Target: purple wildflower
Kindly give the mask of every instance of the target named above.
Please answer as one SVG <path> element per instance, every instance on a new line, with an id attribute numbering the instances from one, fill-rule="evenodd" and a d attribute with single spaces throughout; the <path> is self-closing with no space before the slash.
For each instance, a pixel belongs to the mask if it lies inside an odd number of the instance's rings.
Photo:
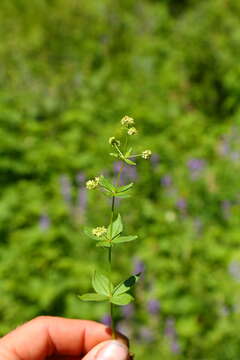
<path id="1" fill-rule="evenodd" d="M 128 319 L 132 318 L 132 317 L 134 314 L 135 308 L 134 310 L 134 306 L 133 304 L 129 304 L 121 307 L 121 311 L 123 316 Z"/>
<path id="2" fill-rule="evenodd" d="M 171 346 L 171 351 L 175 354 L 179 354 L 180 352 L 180 347 L 179 343 L 175 338 L 173 341 L 172 339 Z"/>
<path id="3" fill-rule="evenodd" d="M 175 323 L 174 319 L 170 318 L 169 317 L 166 321 L 165 332 L 164 330 L 165 336 L 170 337 L 170 338 L 175 337 L 176 333 L 175 327 Z"/>
<path id="4" fill-rule="evenodd" d="M 238 282 L 240 282 L 240 262 L 235 260 L 233 261 L 229 264 L 228 270 L 231 276 Z"/>
<path id="5" fill-rule="evenodd" d="M 131 326 L 128 321 L 123 320 L 123 321 L 118 322 L 117 326 L 116 327 L 117 331 L 126 336 L 129 338 L 133 337 L 132 336 L 132 333 L 133 331 Z"/>
<path id="6" fill-rule="evenodd" d="M 230 148 L 229 150 L 229 142 L 227 138 L 225 138 L 227 137 L 223 138 L 219 145 L 218 150 L 219 155 L 222 156 L 226 156 L 229 152 Z"/>
<path id="7" fill-rule="evenodd" d="M 115 161 L 113 165 L 113 169 L 116 176 L 120 170 L 122 166 L 122 162 L 120 161 Z"/>
<path id="8" fill-rule="evenodd" d="M 47 214 L 44 214 L 40 217 L 39 222 L 39 226 L 42 231 L 46 231 L 49 228 L 50 224 L 50 220 Z"/>
<path id="9" fill-rule="evenodd" d="M 84 212 L 86 208 L 87 200 L 87 191 L 85 187 L 81 187 L 83 188 L 79 188 L 77 202 L 77 206 L 80 211 L 80 212 Z"/>
<path id="10" fill-rule="evenodd" d="M 193 158 L 188 161 L 188 168 L 192 171 L 199 171 L 203 169 L 204 165 L 204 161 L 202 159 L 194 158 Z"/>
<path id="11" fill-rule="evenodd" d="M 226 305 L 222 305 L 219 310 L 219 312 L 220 316 L 225 317 L 227 317 L 229 314 L 229 309 Z"/>
<path id="12" fill-rule="evenodd" d="M 205 161 L 203 159 L 197 158 L 193 158 L 188 161 L 187 165 L 191 175 L 192 179 L 196 179 L 199 176 L 205 165 Z"/>
<path id="13" fill-rule="evenodd" d="M 138 336 L 139 336 L 139 340 L 144 343 L 149 343 L 154 341 L 155 339 L 152 329 L 149 328 L 145 326 L 144 326 L 140 328 Z"/>
<path id="14" fill-rule="evenodd" d="M 64 199 L 67 203 L 70 203 L 71 201 L 71 185 L 70 180 L 68 176 L 69 175 L 63 174 L 60 178 L 61 192 Z"/>
<path id="15" fill-rule="evenodd" d="M 159 156 L 157 153 L 153 153 L 150 159 L 152 165 L 154 168 L 157 164 L 158 165 L 160 157 Z"/>
<path id="16" fill-rule="evenodd" d="M 83 185 L 85 182 L 86 177 L 85 177 L 84 173 L 80 172 L 76 175 L 76 180 L 78 185 Z"/>
<path id="17" fill-rule="evenodd" d="M 129 181 L 130 180 L 136 180 L 137 176 L 137 173 L 136 166 L 126 165 L 124 165 L 123 172 L 122 171 L 123 176 L 123 180 L 125 179 Z"/>
<path id="18" fill-rule="evenodd" d="M 111 325 L 111 316 L 107 314 L 106 314 L 102 317 L 101 321 L 103 324 L 110 327 Z"/>
<path id="19" fill-rule="evenodd" d="M 238 162 L 240 158 L 240 153 L 236 151 L 232 151 L 234 152 L 231 152 L 230 156 L 233 161 Z"/>
<path id="20" fill-rule="evenodd" d="M 185 199 L 183 198 L 182 198 L 178 200 L 176 204 L 177 207 L 182 214 L 185 214 L 187 209 L 187 203 Z"/>
<path id="21" fill-rule="evenodd" d="M 228 200 L 224 200 L 221 204 L 222 213 L 224 218 L 225 219 L 229 218 L 231 214 L 231 202 Z"/>
<path id="22" fill-rule="evenodd" d="M 172 179 L 171 175 L 164 175 L 161 180 L 161 183 L 163 187 L 168 187 L 172 185 Z"/>
<path id="23" fill-rule="evenodd" d="M 149 300 L 147 305 L 148 311 L 149 313 L 153 315 L 157 315 L 159 313 L 160 309 L 160 303 L 159 301 L 155 299 L 150 299 L 152 300 Z"/>
<path id="24" fill-rule="evenodd" d="M 135 257 L 134 260 L 134 271 L 133 269 L 134 274 L 143 273 L 145 270 L 145 265 L 143 261 L 137 257 Z"/>
<path id="25" fill-rule="evenodd" d="M 177 337 L 177 335 L 175 327 L 175 320 L 172 318 L 168 318 L 166 321 L 165 332 L 164 330 L 165 335 L 168 339 L 170 342 L 170 347 L 172 352 L 176 354 L 178 354 L 180 351 L 180 346 Z"/>
<path id="26" fill-rule="evenodd" d="M 202 232 L 203 228 L 203 224 L 201 219 L 199 217 L 195 217 L 193 221 L 194 226 L 195 230 L 198 235 Z"/>

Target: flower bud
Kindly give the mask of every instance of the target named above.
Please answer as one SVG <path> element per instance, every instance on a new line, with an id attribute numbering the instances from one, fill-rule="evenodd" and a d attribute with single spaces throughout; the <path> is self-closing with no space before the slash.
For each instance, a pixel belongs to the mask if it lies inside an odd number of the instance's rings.
<path id="1" fill-rule="evenodd" d="M 113 146 L 115 145 L 120 146 L 120 141 L 118 140 L 114 137 L 110 137 L 109 140 L 109 144 Z"/>
<path id="2" fill-rule="evenodd" d="M 131 127 L 130 129 L 129 127 L 128 134 L 129 135 L 131 135 L 129 136 L 137 134 L 137 129 L 135 127 Z"/>
<path id="3" fill-rule="evenodd" d="M 151 150 L 146 150 L 144 151 L 143 151 L 141 156 L 142 156 L 143 159 L 149 159 L 150 158 L 152 154 Z"/>

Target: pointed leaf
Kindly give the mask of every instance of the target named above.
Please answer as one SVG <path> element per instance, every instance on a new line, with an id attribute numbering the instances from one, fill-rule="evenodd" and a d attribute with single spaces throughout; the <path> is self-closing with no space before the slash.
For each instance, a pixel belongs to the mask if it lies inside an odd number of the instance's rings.
<path id="1" fill-rule="evenodd" d="M 110 153 L 108 154 L 114 157 L 119 158 L 119 155 L 115 153 Z"/>
<path id="2" fill-rule="evenodd" d="M 110 296 L 113 290 L 113 285 L 109 279 L 106 276 L 99 272 L 95 271 L 93 275 L 92 281 L 92 285 L 95 291 L 99 294 L 103 295 Z"/>
<path id="3" fill-rule="evenodd" d="M 137 164 L 129 159 L 125 158 L 124 157 L 124 160 L 127 164 L 131 165 L 135 165 Z"/>
<path id="4" fill-rule="evenodd" d="M 115 196 L 115 197 L 120 198 L 128 198 L 132 196 L 130 194 L 126 194 L 126 192 L 122 192 L 124 193 L 117 193 Z"/>
<path id="5" fill-rule="evenodd" d="M 78 295 L 79 296 L 77 297 L 83 301 L 105 301 L 109 299 L 110 298 L 104 295 L 93 293 L 86 293 L 88 294 Z"/>
<path id="6" fill-rule="evenodd" d="M 135 184 L 133 182 L 128 184 L 124 186 L 122 186 L 117 188 L 117 193 L 120 192 L 124 192 L 130 189 Z"/>
<path id="7" fill-rule="evenodd" d="M 98 247 L 111 247 L 112 246 L 111 242 L 107 241 L 100 241 L 95 245 Z"/>
<path id="8" fill-rule="evenodd" d="M 109 191 L 114 193 L 116 190 L 115 186 L 106 178 L 102 175 L 101 175 L 99 180 L 99 184 L 106 189 L 109 190 Z"/>
<path id="9" fill-rule="evenodd" d="M 129 278 L 124 281 L 123 281 L 117 285 L 114 289 L 113 293 L 114 297 L 115 295 L 119 295 L 124 293 L 128 291 L 135 285 L 139 278 L 141 274 L 142 273 L 138 273 L 138 274 L 130 276 Z"/>
<path id="10" fill-rule="evenodd" d="M 126 159 L 127 158 L 131 155 L 132 149 L 133 148 L 129 148 L 127 152 L 125 154 Z"/>
<path id="11" fill-rule="evenodd" d="M 107 231 L 107 237 L 109 238 L 113 238 L 120 234 L 123 230 L 122 219 L 121 221 L 121 216 L 122 215 L 118 214 L 117 219 L 113 222 L 112 227 L 112 235 L 111 232 L 111 227 L 109 224 Z"/>
<path id="12" fill-rule="evenodd" d="M 122 294 L 114 296 L 110 299 L 110 302 L 117 305 L 126 305 L 133 301 L 134 299 L 134 297 L 129 294 L 128 294 L 124 293 L 126 294 Z"/>
<path id="13" fill-rule="evenodd" d="M 88 227 L 84 227 L 84 231 L 85 235 L 89 237 L 94 240 L 98 241 L 102 238 L 100 237 L 98 237 L 93 234 L 92 233 L 92 229 Z"/>
<path id="14" fill-rule="evenodd" d="M 137 236 L 119 236 L 121 237 L 117 237 L 112 240 L 113 243 L 121 243 L 133 241 L 139 237 Z"/>

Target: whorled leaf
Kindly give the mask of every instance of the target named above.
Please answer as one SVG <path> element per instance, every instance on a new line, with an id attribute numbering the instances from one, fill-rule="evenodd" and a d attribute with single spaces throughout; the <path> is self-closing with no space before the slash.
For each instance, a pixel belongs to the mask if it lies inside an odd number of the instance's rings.
<path id="1" fill-rule="evenodd" d="M 124 160 L 127 164 L 132 165 L 136 165 L 136 163 L 129 159 L 125 158 L 124 157 Z"/>
<path id="2" fill-rule="evenodd" d="M 131 195 L 126 193 L 127 192 L 123 192 L 121 193 L 117 193 L 116 192 L 115 197 L 123 198 L 127 198 L 131 197 Z"/>
<path id="3" fill-rule="evenodd" d="M 106 178 L 102 175 L 101 175 L 99 180 L 99 184 L 104 188 L 108 190 L 113 193 L 117 192 L 116 191 L 116 189 L 114 185 Z"/>
<path id="4" fill-rule="evenodd" d="M 130 276 L 129 278 L 121 282 L 114 288 L 113 292 L 113 296 L 118 295 L 125 293 L 131 289 L 136 283 L 138 281 L 141 274 L 142 273 L 138 273 L 138 274 Z"/>
<path id="5" fill-rule="evenodd" d="M 117 243 L 121 243 L 133 241 L 137 239 L 139 237 L 137 236 L 121 236 L 114 238 L 112 241 L 112 243 L 117 244 Z"/>
<path id="6" fill-rule="evenodd" d="M 135 183 L 130 183 L 128 184 L 117 188 L 117 193 L 125 192 L 126 191 L 130 189 L 131 189 L 134 184 Z"/>
<path id="7" fill-rule="evenodd" d="M 134 299 L 134 297 L 132 295 L 124 293 L 125 294 L 115 295 L 110 299 L 110 302 L 116 305 L 126 305 L 133 301 Z"/>
<path id="8" fill-rule="evenodd" d="M 108 248 L 112 246 L 112 242 L 103 240 L 104 241 L 100 241 L 95 245 L 98 247 L 107 247 Z"/>
<path id="9" fill-rule="evenodd" d="M 114 287 L 110 280 L 106 276 L 101 273 L 95 270 L 92 279 L 92 285 L 95 291 L 99 294 L 107 296 L 111 296 L 112 292 Z"/>
<path id="10" fill-rule="evenodd" d="M 112 239 L 118 235 L 123 231 L 123 226 L 120 213 L 119 215 L 118 213 L 117 219 L 113 222 L 112 227 L 112 229 L 110 225 L 109 224 L 107 231 L 107 237 L 110 239 Z"/>
<path id="11" fill-rule="evenodd" d="M 109 299 L 109 297 L 108 296 L 96 293 L 85 293 L 87 294 L 79 295 L 78 294 L 78 298 L 82 300 L 83 301 L 105 301 Z"/>

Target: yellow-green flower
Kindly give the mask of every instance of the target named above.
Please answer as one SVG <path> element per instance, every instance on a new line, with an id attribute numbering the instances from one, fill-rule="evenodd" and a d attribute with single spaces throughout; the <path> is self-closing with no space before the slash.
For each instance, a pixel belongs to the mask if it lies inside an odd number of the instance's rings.
<path id="1" fill-rule="evenodd" d="M 149 159 L 150 158 L 152 154 L 151 150 L 146 150 L 144 151 L 143 151 L 141 156 L 142 156 L 143 159 Z"/>
<path id="2" fill-rule="evenodd" d="M 127 127 L 132 126 L 130 125 L 134 125 L 134 119 L 128 116 L 124 116 L 121 120 L 121 125 Z"/>
<path id="3" fill-rule="evenodd" d="M 132 127 L 128 129 L 128 135 L 131 135 L 129 136 L 137 134 L 137 129 L 134 127 Z"/>
<path id="4" fill-rule="evenodd" d="M 92 230 L 92 234 L 98 237 L 100 237 L 104 235 L 107 231 L 107 229 L 103 226 L 101 227 L 97 227 Z"/>
<path id="5" fill-rule="evenodd" d="M 100 177 L 99 179 L 99 177 L 95 177 L 95 179 L 88 180 L 86 183 L 86 188 L 90 190 L 94 189 L 98 186 L 99 182 Z"/>

